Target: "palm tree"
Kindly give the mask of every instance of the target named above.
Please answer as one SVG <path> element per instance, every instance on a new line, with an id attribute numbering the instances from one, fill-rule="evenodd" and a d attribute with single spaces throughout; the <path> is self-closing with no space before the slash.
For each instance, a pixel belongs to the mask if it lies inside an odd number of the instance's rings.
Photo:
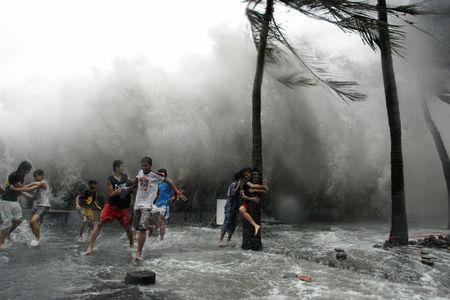
<path id="1" fill-rule="evenodd" d="M 405 201 L 403 165 L 401 122 L 395 76 L 392 57 L 392 48 L 388 28 L 388 24 L 386 4 L 386 0 L 378 0 L 378 17 L 380 22 L 379 33 L 380 46 L 382 70 L 387 111 L 390 131 L 391 150 L 391 221 L 390 240 L 396 240 L 400 245 L 408 243 L 408 232 Z"/>
<path id="2" fill-rule="evenodd" d="M 262 173 L 263 168 L 262 161 L 263 163 L 262 154 L 262 138 L 261 115 L 261 90 L 263 78 L 268 36 L 270 23 L 273 17 L 273 8 L 274 0 L 267 0 L 265 11 L 262 21 L 262 25 L 257 45 L 258 52 L 255 76 L 253 85 L 252 98 L 252 134 L 253 138 L 252 149 L 252 166 L 259 169 Z"/>
<path id="3" fill-rule="evenodd" d="M 343 100 L 357 101 L 365 99 L 365 95 L 351 90 L 357 83 L 350 81 L 336 81 L 329 78 L 323 69 L 310 65 L 291 45 L 278 25 L 273 15 L 275 3 L 280 3 L 286 7 L 312 18 L 332 23 L 345 32 L 354 32 L 359 33 L 363 41 L 374 50 L 381 49 L 383 74 L 391 135 L 391 198 L 392 202 L 391 237 L 395 237 L 400 245 L 408 242 L 404 189 L 402 149 L 401 144 L 401 127 L 397 93 L 396 91 L 395 76 L 392 63 L 392 50 L 401 56 L 401 46 L 400 42 L 403 34 L 399 27 L 388 24 L 387 15 L 392 14 L 404 21 L 413 24 L 407 20 L 403 19 L 403 15 L 414 15 L 418 13 L 414 5 L 405 5 L 387 8 L 385 0 L 379 0 L 377 6 L 372 5 L 365 2 L 342 0 L 266 0 L 265 10 L 264 14 L 257 10 L 263 0 L 248 0 L 247 15 L 251 25 L 254 41 L 258 52 L 257 67 L 252 95 L 253 113 L 252 125 L 253 129 L 253 141 L 252 164 L 262 170 L 262 160 L 261 109 L 261 92 L 262 78 L 265 62 L 276 63 L 288 53 L 298 61 L 301 72 L 296 73 L 283 77 L 278 76 L 277 80 L 289 87 L 304 85 L 309 86 L 319 84 L 332 91 Z M 378 20 L 370 15 L 378 12 Z"/>
<path id="4" fill-rule="evenodd" d="M 442 167 L 447 188 L 448 206 L 448 219 L 447 228 L 450 229 L 450 161 L 449 156 L 442 138 L 440 133 L 437 127 L 434 122 L 427 104 L 424 100 L 423 105 L 423 110 L 426 122 L 434 141 L 436 148 L 438 152 Z M 445 102 L 450 103 L 446 101 L 450 100 L 444 95 L 438 95 L 438 98 Z"/>

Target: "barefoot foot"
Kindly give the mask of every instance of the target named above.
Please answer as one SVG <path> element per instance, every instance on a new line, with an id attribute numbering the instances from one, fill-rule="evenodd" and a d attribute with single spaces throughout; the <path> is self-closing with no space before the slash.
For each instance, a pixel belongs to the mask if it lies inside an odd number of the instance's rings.
<path id="1" fill-rule="evenodd" d="M 86 252 L 85 255 L 88 256 L 92 255 L 92 249 L 93 248 L 89 247 Z"/>
<path id="2" fill-rule="evenodd" d="M 254 234 L 256 237 L 260 229 L 260 226 L 259 225 L 255 225 L 254 228 L 255 232 L 254 230 Z"/>
<path id="3" fill-rule="evenodd" d="M 134 257 L 135 262 L 139 262 L 142 261 L 142 257 L 140 252 L 139 255 L 137 252 Z"/>

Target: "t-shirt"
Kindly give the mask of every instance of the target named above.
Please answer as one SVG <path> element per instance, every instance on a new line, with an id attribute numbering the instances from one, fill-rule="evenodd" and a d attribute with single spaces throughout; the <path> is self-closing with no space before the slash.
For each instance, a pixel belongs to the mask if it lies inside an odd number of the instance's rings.
<path id="1" fill-rule="evenodd" d="M 243 191 L 245 196 L 250 197 L 258 197 L 260 201 L 258 204 L 257 202 L 257 204 L 252 201 L 246 200 L 243 201 L 249 203 L 253 203 L 258 207 L 260 207 L 261 203 L 261 194 L 253 192 L 250 192 L 250 188 L 246 181 L 244 184 Z M 260 178 L 258 177 L 253 176 L 251 181 L 250 182 L 254 184 L 261 184 L 262 180 L 258 179 Z"/>
<path id="2" fill-rule="evenodd" d="M 88 189 L 87 189 L 80 193 L 79 197 L 81 201 L 80 202 L 80 206 L 84 208 L 93 208 L 95 207 L 94 202 L 97 200 L 96 195 L 96 191 L 92 191 Z"/>
<path id="3" fill-rule="evenodd" d="M 171 186 L 168 183 L 164 182 L 160 182 L 158 185 L 158 190 L 159 194 L 156 200 L 155 199 L 155 204 L 157 207 L 168 206 L 168 202 L 169 200 L 172 196 L 173 195 Z"/>
<path id="4" fill-rule="evenodd" d="M 238 194 L 236 190 L 238 182 L 239 181 L 233 181 L 228 188 L 227 193 L 227 203 L 234 206 L 235 205 L 237 205 L 239 198 L 238 199 Z"/>
<path id="5" fill-rule="evenodd" d="M 129 208 L 131 200 L 131 192 L 129 191 L 124 191 L 127 185 L 128 179 L 128 175 L 124 174 L 121 178 L 122 179 L 118 180 L 112 175 L 107 178 L 107 179 L 111 184 L 113 188 L 113 191 L 118 190 L 122 191 L 119 194 L 119 195 L 111 197 L 111 195 L 108 199 L 109 204 L 118 208 L 121 209 Z"/>
<path id="6" fill-rule="evenodd" d="M 144 208 L 147 209 L 151 208 L 153 203 L 156 198 L 158 189 L 158 183 L 165 180 L 166 178 L 152 171 L 146 174 L 144 174 L 143 170 L 140 170 L 136 177 L 138 181 L 138 186 L 135 203 L 134 209 Z"/>
<path id="7" fill-rule="evenodd" d="M 50 207 L 49 197 L 49 193 L 48 184 L 47 185 L 47 189 L 44 189 L 40 188 L 36 190 L 36 199 L 33 204 L 34 207 L 39 206 Z M 44 183 L 46 183 L 45 180 Z"/>
<path id="8" fill-rule="evenodd" d="M 23 183 L 25 175 L 15 172 L 13 172 L 8 176 L 8 180 L 5 186 L 5 190 L 4 191 L 0 196 L 1 200 L 10 201 L 10 202 L 14 202 L 18 201 L 18 197 L 20 194 L 20 192 L 11 190 L 11 182 L 19 183 Z"/>

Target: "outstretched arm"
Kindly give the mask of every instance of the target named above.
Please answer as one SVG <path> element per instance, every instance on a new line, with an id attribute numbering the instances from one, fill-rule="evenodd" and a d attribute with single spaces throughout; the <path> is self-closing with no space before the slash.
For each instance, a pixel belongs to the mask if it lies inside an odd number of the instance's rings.
<path id="1" fill-rule="evenodd" d="M 250 188 L 252 192 L 266 193 L 270 190 L 269 189 L 267 185 L 254 184 L 250 182 L 247 182 L 247 184 Z"/>
<path id="2" fill-rule="evenodd" d="M 173 182 L 173 181 L 166 177 L 164 180 L 166 182 L 170 185 L 175 192 L 177 197 L 184 201 L 188 200 L 187 199 L 183 194 L 177 187 Z"/>
<path id="3" fill-rule="evenodd" d="M 27 192 L 22 191 L 21 194 L 26 197 L 26 198 L 32 200 L 30 199 L 35 199 L 35 196 L 34 195 Z"/>
<path id="4" fill-rule="evenodd" d="M 76 209 L 81 209 L 81 207 L 79 203 L 80 194 L 79 196 L 78 194 L 75 200 L 76 200 Z"/>
<path id="5" fill-rule="evenodd" d="M 94 201 L 94 203 L 98 210 L 102 210 L 102 208 L 98 205 L 97 201 Z"/>
<path id="6" fill-rule="evenodd" d="M 46 189 L 46 186 L 44 182 L 34 182 L 32 183 L 27 185 L 19 188 L 12 185 L 11 186 L 11 190 L 22 192 L 30 192 L 40 188 L 42 188 Z"/>

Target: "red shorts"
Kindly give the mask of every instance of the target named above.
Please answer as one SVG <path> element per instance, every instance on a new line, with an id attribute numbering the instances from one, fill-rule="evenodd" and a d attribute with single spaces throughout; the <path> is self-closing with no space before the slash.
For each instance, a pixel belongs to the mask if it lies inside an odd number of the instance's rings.
<path id="1" fill-rule="evenodd" d="M 128 208 L 120 209 L 107 203 L 103 208 L 101 211 L 100 216 L 100 222 L 118 220 L 121 225 L 125 227 L 130 225 L 131 221 L 129 213 Z"/>
<path id="2" fill-rule="evenodd" d="M 240 205 L 243 206 L 247 211 L 248 209 L 248 202 L 246 201 L 242 201 L 244 202 Z"/>

